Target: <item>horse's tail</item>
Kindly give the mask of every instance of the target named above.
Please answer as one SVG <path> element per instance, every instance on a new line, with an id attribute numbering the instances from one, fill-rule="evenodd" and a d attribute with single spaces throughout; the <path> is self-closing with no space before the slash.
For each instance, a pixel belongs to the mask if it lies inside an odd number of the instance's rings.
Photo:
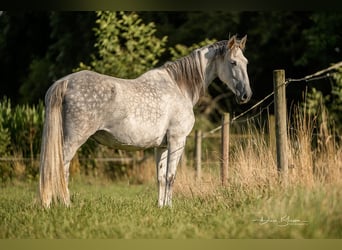
<path id="1" fill-rule="evenodd" d="M 70 204 L 69 192 L 65 175 L 63 155 L 63 135 L 62 112 L 62 105 L 68 82 L 67 80 L 63 80 L 52 85 L 45 96 L 45 121 L 43 130 L 40 159 L 40 173 L 39 194 L 41 203 L 45 207 L 49 207 L 52 200 L 55 202 L 60 201 L 66 205 Z"/>

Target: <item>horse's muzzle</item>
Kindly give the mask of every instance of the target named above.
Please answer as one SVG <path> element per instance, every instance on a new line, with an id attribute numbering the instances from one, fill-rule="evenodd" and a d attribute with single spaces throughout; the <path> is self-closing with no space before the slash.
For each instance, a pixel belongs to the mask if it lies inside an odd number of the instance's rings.
<path id="1" fill-rule="evenodd" d="M 249 93 L 245 92 L 245 93 L 240 94 L 242 95 L 236 95 L 236 102 L 239 104 L 243 104 L 247 103 L 250 99 L 252 95 L 252 92 Z"/>

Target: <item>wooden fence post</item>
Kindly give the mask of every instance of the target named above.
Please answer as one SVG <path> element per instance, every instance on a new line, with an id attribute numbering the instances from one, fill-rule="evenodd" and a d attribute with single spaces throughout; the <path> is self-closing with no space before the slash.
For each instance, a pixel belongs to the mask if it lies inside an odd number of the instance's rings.
<path id="1" fill-rule="evenodd" d="M 273 70 L 274 96 L 275 117 L 276 135 L 276 139 L 277 161 L 277 168 L 279 175 L 281 184 L 287 185 L 288 169 L 287 146 L 287 133 L 286 118 L 287 114 L 286 109 L 286 101 L 285 70 Z"/>
<path id="2" fill-rule="evenodd" d="M 225 112 L 222 118 L 221 140 L 221 160 L 222 158 L 221 165 L 221 181 L 222 185 L 226 185 L 227 183 L 228 174 L 229 154 L 229 136 L 230 118 L 230 114 Z"/>
<path id="3" fill-rule="evenodd" d="M 195 164 L 196 176 L 196 180 L 200 180 L 201 176 L 201 166 L 202 146 L 202 134 L 201 130 L 196 130 L 195 133 Z"/>

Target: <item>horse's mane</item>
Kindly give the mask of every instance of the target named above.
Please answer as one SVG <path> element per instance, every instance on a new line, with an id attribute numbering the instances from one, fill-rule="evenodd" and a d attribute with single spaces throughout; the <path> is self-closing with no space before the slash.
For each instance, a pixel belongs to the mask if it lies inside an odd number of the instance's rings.
<path id="1" fill-rule="evenodd" d="M 214 51 L 214 56 L 220 56 L 225 54 L 227 50 L 227 41 L 220 41 L 213 44 L 197 49 L 192 52 L 187 56 L 183 57 L 172 62 L 167 62 L 161 67 L 164 68 L 177 84 L 183 92 L 187 91 L 191 96 L 193 100 L 199 98 L 205 91 L 203 87 L 204 76 L 203 75 L 201 61 L 199 55 L 201 49 L 207 48 Z"/>
<path id="2" fill-rule="evenodd" d="M 223 41 L 219 41 L 213 44 L 206 46 L 209 50 L 213 50 L 214 54 L 214 56 L 221 56 L 226 54 L 224 53 L 226 53 L 228 49 L 227 44 L 228 46 L 228 40 L 221 40 Z"/>
<path id="3" fill-rule="evenodd" d="M 204 92 L 203 87 L 203 74 L 201 69 L 200 61 L 195 50 L 189 55 L 172 62 L 166 62 L 163 66 L 171 77 L 176 83 L 183 92 L 188 91 L 192 99 L 197 98 Z"/>

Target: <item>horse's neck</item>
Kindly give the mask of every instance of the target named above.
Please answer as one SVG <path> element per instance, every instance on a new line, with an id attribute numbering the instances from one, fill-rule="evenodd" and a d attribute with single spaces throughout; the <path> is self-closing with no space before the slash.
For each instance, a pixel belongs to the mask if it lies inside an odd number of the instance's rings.
<path id="1" fill-rule="evenodd" d="M 202 69 L 203 75 L 204 86 L 205 92 L 209 86 L 217 76 L 216 59 L 217 61 L 216 55 L 215 57 L 214 53 L 211 53 L 208 48 L 204 48 L 198 52 L 198 57 L 201 63 L 200 64 Z"/>

